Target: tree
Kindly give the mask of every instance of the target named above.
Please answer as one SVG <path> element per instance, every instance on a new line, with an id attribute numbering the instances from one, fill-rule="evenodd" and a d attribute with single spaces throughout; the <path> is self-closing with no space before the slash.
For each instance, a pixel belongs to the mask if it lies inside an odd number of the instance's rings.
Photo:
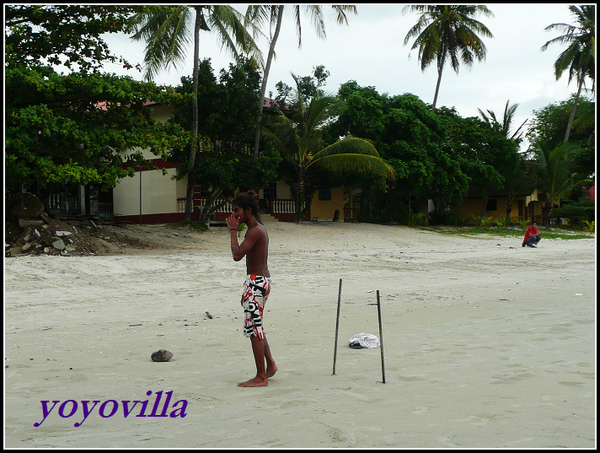
<path id="1" fill-rule="evenodd" d="M 199 222 L 208 223 L 213 212 L 228 200 L 237 188 L 243 187 L 249 189 L 263 186 L 267 182 L 277 178 L 276 170 L 281 158 L 276 151 L 269 149 L 254 159 L 251 152 L 256 108 L 258 108 L 258 88 L 260 81 L 260 76 L 247 59 L 243 59 L 236 65 L 230 64 L 229 70 L 221 69 L 218 81 L 213 72 L 209 58 L 200 62 L 198 78 L 198 94 L 204 101 L 198 114 L 199 128 L 202 132 L 200 139 L 202 149 L 194 163 L 194 167 L 188 168 L 185 162 L 185 153 L 189 153 L 189 149 L 171 154 L 169 158 L 176 162 L 184 162 L 178 169 L 178 178 L 180 179 L 191 173 L 196 181 L 201 181 L 201 187 L 207 198 L 206 204 L 200 213 Z M 181 86 L 177 86 L 177 91 L 182 94 L 182 102 L 176 104 L 177 110 L 174 121 L 189 129 L 192 122 L 192 80 L 188 77 L 183 77 Z M 227 196 L 221 201 L 216 201 L 223 195 Z"/>
<path id="2" fill-rule="evenodd" d="M 452 110 L 440 109 L 439 114 L 447 129 L 447 140 L 448 152 L 459 164 L 461 169 L 470 179 L 469 187 L 478 191 L 483 198 L 481 217 L 485 216 L 488 197 L 491 190 L 497 190 L 505 188 L 507 175 L 511 174 L 520 160 L 517 143 L 505 137 L 487 123 L 476 117 L 461 118 Z"/>
<path id="3" fill-rule="evenodd" d="M 157 155 L 164 155 L 167 149 L 185 146 L 187 136 L 179 127 L 155 122 L 150 117 L 151 108 L 146 105 L 148 101 L 170 102 L 175 96 L 152 83 L 137 82 L 129 78 L 99 73 L 105 61 L 118 61 L 117 57 L 111 55 L 101 37 L 104 33 L 121 31 L 126 18 L 132 11 L 132 7 L 102 6 L 7 6 L 5 78 L 5 175 L 8 186 L 24 186 L 31 190 L 39 190 L 47 186 L 76 183 L 85 185 L 95 183 L 107 189 L 115 186 L 120 178 L 134 174 L 133 164 L 146 164 L 141 149 L 149 149 Z M 62 64 L 74 71 L 67 75 L 60 75 L 51 67 Z"/>
<path id="4" fill-rule="evenodd" d="M 298 88 L 296 102 L 289 117 L 280 110 L 270 126 L 264 130 L 267 140 L 275 146 L 292 169 L 293 177 L 291 186 L 296 206 L 295 220 L 298 224 L 309 211 L 312 199 L 311 191 L 313 172 L 319 168 L 337 174 L 353 171 L 360 172 L 371 172 L 390 179 L 394 179 L 394 169 L 382 159 L 376 149 L 370 141 L 355 137 L 346 137 L 328 145 L 324 141 L 325 133 L 323 129 L 330 119 L 330 111 L 336 99 L 330 96 L 318 96 L 308 100 L 303 97 L 299 84 L 300 79 L 292 74 Z"/>
<path id="5" fill-rule="evenodd" d="M 85 185 L 95 183 L 106 189 L 114 187 L 120 178 L 133 175 L 133 165 L 145 164 L 141 149 L 148 149 L 163 157 L 168 149 L 184 147 L 188 136 L 177 126 L 158 123 L 150 118 L 151 108 L 147 106 L 148 100 L 161 103 L 172 102 L 174 95 L 151 83 L 137 82 L 127 77 L 99 74 L 74 73 L 64 76 L 56 74 L 51 68 L 25 69 L 12 68 L 6 71 L 5 126 L 5 166 L 7 182 L 23 184 L 32 188 L 40 188 L 50 184 L 80 183 Z"/>
<path id="6" fill-rule="evenodd" d="M 411 38 L 416 38 L 410 50 L 419 49 L 419 57 L 422 72 L 431 64 L 435 62 L 437 67 L 438 75 L 432 109 L 436 108 L 442 73 L 447 60 L 450 60 L 451 67 L 457 74 L 461 61 L 470 68 L 475 58 L 480 61 L 484 60 L 486 56 L 486 47 L 478 34 L 490 38 L 494 36 L 485 25 L 472 17 L 479 13 L 488 16 L 493 16 L 492 12 L 485 5 L 409 5 L 402 11 L 422 12 L 416 24 L 410 29 L 405 38 L 404 42 L 405 46 Z"/>
<path id="7" fill-rule="evenodd" d="M 530 144 L 528 151 L 531 159 L 535 159 L 539 149 L 546 153 L 564 143 L 563 135 L 575 102 L 576 95 L 574 94 L 567 100 L 550 104 L 542 109 L 534 111 L 527 133 L 527 137 Z M 592 178 L 595 172 L 596 160 L 595 132 L 596 128 L 595 113 L 595 101 L 582 96 L 578 101 L 578 107 L 576 115 L 573 121 L 569 141 L 570 148 L 569 157 L 572 161 L 576 171 L 587 178 Z"/>
<path id="8" fill-rule="evenodd" d="M 246 17 L 247 23 L 254 23 L 259 27 L 268 21 L 269 27 L 269 35 L 268 37 L 269 49 L 266 62 L 263 73 L 263 79 L 260 92 L 260 106 L 264 105 L 267 84 L 271 66 L 275 55 L 275 48 L 280 33 L 285 5 L 249 5 L 246 12 Z M 302 5 L 302 7 L 311 17 L 319 37 L 325 37 L 325 27 L 321 7 L 318 5 Z M 352 5 L 330 5 L 337 14 L 337 23 L 347 23 L 346 11 L 356 13 L 356 7 Z M 301 45 L 301 5 L 293 5 L 299 48 Z M 262 116 L 260 111 L 257 117 L 257 125 L 254 142 L 254 156 L 258 156 L 260 139 Z"/>
<path id="9" fill-rule="evenodd" d="M 535 148 L 534 151 L 536 158 L 536 162 L 533 169 L 537 182 L 537 187 L 544 201 L 544 222 L 549 225 L 551 209 L 555 207 L 559 207 L 562 200 L 569 199 L 574 190 L 587 181 L 573 169 L 573 163 L 569 155 L 571 148 L 568 144 L 562 144 L 552 149 Z"/>
<path id="10" fill-rule="evenodd" d="M 568 142 L 578 102 L 586 76 L 592 80 L 592 91 L 594 91 L 595 83 L 595 5 L 583 5 L 579 7 L 572 5 L 568 7 L 575 17 L 577 25 L 558 23 L 552 24 L 544 29 L 547 31 L 556 29 L 565 33 L 547 42 L 540 48 L 543 52 L 552 44 L 568 44 L 567 48 L 557 58 L 554 65 L 556 80 L 560 79 L 564 72 L 568 70 L 568 83 L 575 77 L 578 85 L 576 97 L 567 126 L 563 142 Z"/>
<path id="11" fill-rule="evenodd" d="M 361 87 L 353 80 L 339 86 L 338 96 L 344 101 L 337 114 L 337 120 L 328 127 L 330 135 L 334 137 L 350 134 L 372 140 L 380 154 L 395 169 L 396 179 L 393 184 L 383 186 L 373 179 L 357 178 L 353 185 L 362 189 L 359 215 L 364 219 L 403 222 L 410 220 L 413 212 L 426 211 L 428 199 L 434 199 L 436 206 L 441 210 L 461 201 L 468 188 L 468 180 L 447 145 L 447 132 L 437 112 L 432 112 L 430 108 L 415 95 L 405 94 L 396 96 L 380 95 L 374 87 Z"/>
<path id="12" fill-rule="evenodd" d="M 130 22 L 130 31 L 134 32 L 132 40 L 145 40 L 147 44 L 145 55 L 146 78 L 151 79 L 157 71 L 170 65 L 175 66 L 185 58 L 185 45 L 189 43 L 192 13 L 196 15 L 192 27 L 194 39 L 193 76 L 193 97 L 192 145 L 188 159 L 188 168 L 193 169 L 199 148 L 198 139 L 198 121 L 196 116 L 198 111 L 197 78 L 199 59 L 199 37 L 201 31 L 214 31 L 220 39 L 223 45 L 237 57 L 237 48 L 248 54 L 252 53 L 255 58 L 261 57 L 252 38 L 244 26 L 241 14 L 228 5 L 200 5 L 184 6 L 151 5 L 145 7 L 143 11 L 135 15 Z M 190 221 L 193 201 L 194 173 L 189 173 L 186 194 L 185 219 Z"/>
<path id="13" fill-rule="evenodd" d="M 534 161 L 533 171 L 537 182 L 537 187 L 544 202 L 544 219 L 548 224 L 550 212 L 553 208 L 557 207 L 564 201 L 578 199 L 578 188 L 592 185 L 596 160 L 595 143 L 588 138 L 594 134 L 595 126 L 595 103 L 585 98 L 580 98 L 580 108 L 573 122 L 574 127 L 568 143 L 564 144 L 562 135 L 565 126 L 568 122 L 576 96 L 574 95 L 567 101 L 549 105 L 535 112 L 528 131 L 528 137 L 530 144 L 528 151 L 529 158 Z"/>
<path id="14" fill-rule="evenodd" d="M 512 124 L 516 110 L 519 104 L 510 105 L 510 101 L 507 101 L 503 114 L 502 121 L 499 120 L 494 112 L 488 109 L 486 113 L 479 109 L 478 110 L 482 119 L 495 131 L 506 138 L 514 141 L 518 144 L 522 144 L 524 131 L 523 128 L 527 122 L 526 119 L 513 133 L 512 128 Z"/>
<path id="15" fill-rule="evenodd" d="M 129 16 L 141 7 L 134 6 L 111 5 L 107 6 L 87 5 L 6 5 L 5 10 L 5 68 L 18 67 L 34 68 L 63 65 L 71 70 L 81 72 L 98 72 L 106 61 L 115 62 L 120 61 L 124 66 L 131 67 L 129 63 L 121 58 L 111 54 L 102 36 L 107 33 L 116 33 L 121 32 Z"/>

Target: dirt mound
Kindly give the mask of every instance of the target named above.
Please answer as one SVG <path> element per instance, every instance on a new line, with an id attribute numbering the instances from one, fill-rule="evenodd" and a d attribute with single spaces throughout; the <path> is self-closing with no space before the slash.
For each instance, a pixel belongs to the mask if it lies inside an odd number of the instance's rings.
<path id="1" fill-rule="evenodd" d="M 141 253 L 152 251 L 174 251 L 186 249 L 200 238 L 202 232 L 187 226 L 180 227 L 172 225 L 141 225 L 117 223 L 113 221 L 89 216 L 63 217 L 51 217 L 43 210 L 27 208 L 27 204 L 37 206 L 37 202 L 30 196 L 23 202 L 19 201 L 5 212 L 5 257 L 24 255 L 60 255 L 64 256 L 105 255 Z"/>

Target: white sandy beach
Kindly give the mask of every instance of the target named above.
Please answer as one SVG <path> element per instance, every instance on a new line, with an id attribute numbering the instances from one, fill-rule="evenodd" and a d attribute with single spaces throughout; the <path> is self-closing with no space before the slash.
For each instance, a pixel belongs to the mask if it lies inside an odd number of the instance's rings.
<path id="1" fill-rule="evenodd" d="M 246 264 L 232 261 L 227 233 L 221 227 L 201 234 L 183 250 L 167 253 L 80 257 L 22 256 L 5 259 L 5 448 L 596 448 L 596 321 L 595 240 L 542 240 L 537 249 L 522 248 L 520 239 L 452 236 L 398 226 L 322 222 L 302 224 L 268 223 L 273 288 L 265 312 L 265 328 L 279 371 L 265 388 L 237 388 L 236 383 L 254 376 L 255 370 L 249 340 L 243 336 L 240 300 Z M 379 334 L 375 291 L 380 290 L 386 382 L 382 382 L 381 349 L 350 349 L 347 340 L 359 332 Z M 343 280 L 336 374 L 332 372 L 339 279 Z M 159 392 L 172 392 L 171 408 L 165 408 L 165 417 L 149 416 Z M 163 347 L 175 355 L 168 363 L 152 363 L 150 354 Z M 44 418 L 42 400 L 50 410 Z"/>

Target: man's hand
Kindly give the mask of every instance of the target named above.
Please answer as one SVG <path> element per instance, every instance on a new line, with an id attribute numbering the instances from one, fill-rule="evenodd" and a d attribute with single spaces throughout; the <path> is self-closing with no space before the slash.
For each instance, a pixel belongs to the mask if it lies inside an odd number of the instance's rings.
<path id="1" fill-rule="evenodd" d="M 237 231 L 239 224 L 238 219 L 233 215 L 235 214 L 230 214 L 232 215 L 225 219 L 229 230 L 234 229 Z"/>

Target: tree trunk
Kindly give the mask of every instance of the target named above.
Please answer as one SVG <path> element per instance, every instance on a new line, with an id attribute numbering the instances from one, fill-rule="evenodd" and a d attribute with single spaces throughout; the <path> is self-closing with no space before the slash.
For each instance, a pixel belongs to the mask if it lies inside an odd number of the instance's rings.
<path id="1" fill-rule="evenodd" d="M 301 220 L 301 216 L 303 208 L 304 190 L 304 181 L 299 181 L 293 185 L 294 198 L 295 204 L 295 224 L 299 224 Z"/>
<path id="2" fill-rule="evenodd" d="M 436 109 L 437 102 L 442 76 L 446 53 L 445 50 L 441 50 L 440 59 L 439 57 L 437 66 L 438 68 L 438 76 L 432 107 L 432 111 Z"/>
<path id="3" fill-rule="evenodd" d="M 565 133 L 564 141 L 565 145 L 569 140 L 570 132 L 576 111 L 578 103 L 578 99 L 579 99 L 582 88 L 583 82 L 583 77 L 581 77 L 578 86 L 578 90 L 575 98 L 574 103 L 568 122 L 567 129 Z"/>
<path id="4" fill-rule="evenodd" d="M 256 122 L 257 123 L 254 140 L 254 158 L 258 158 L 259 150 L 260 137 L 262 125 L 262 113 L 266 91 L 267 83 L 270 70 L 275 51 L 275 46 L 280 32 L 282 20 L 284 5 L 278 5 L 278 15 L 276 27 L 274 34 L 269 46 L 269 51 L 264 71 L 262 83 L 261 85 L 259 109 Z"/>
<path id="5" fill-rule="evenodd" d="M 206 200 L 206 203 L 200 214 L 199 219 L 199 223 L 208 224 L 213 213 L 220 207 L 226 203 L 226 201 L 218 205 L 215 204 L 215 200 L 223 193 L 223 189 L 215 189 L 214 191 L 210 191 L 208 196 Z"/>
<path id="6" fill-rule="evenodd" d="M 482 204 L 481 213 L 480 211 L 480 216 L 482 219 L 486 217 L 487 208 L 488 196 L 487 194 L 484 194 Z"/>
<path id="7" fill-rule="evenodd" d="M 202 7 L 195 7 L 196 16 L 195 20 L 194 41 L 193 87 L 193 104 L 192 137 L 192 141 L 189 159 L 189 167 L 187 177 L 187 184 L 185 210 L 185 220 L 190 221 L 193 208 L 193 197 L 195 181 L 193 170 L 194 168 L 196 155 L 198 151 L 198 70 L 199 48 L 199 38 L 201 22 Z"/>

